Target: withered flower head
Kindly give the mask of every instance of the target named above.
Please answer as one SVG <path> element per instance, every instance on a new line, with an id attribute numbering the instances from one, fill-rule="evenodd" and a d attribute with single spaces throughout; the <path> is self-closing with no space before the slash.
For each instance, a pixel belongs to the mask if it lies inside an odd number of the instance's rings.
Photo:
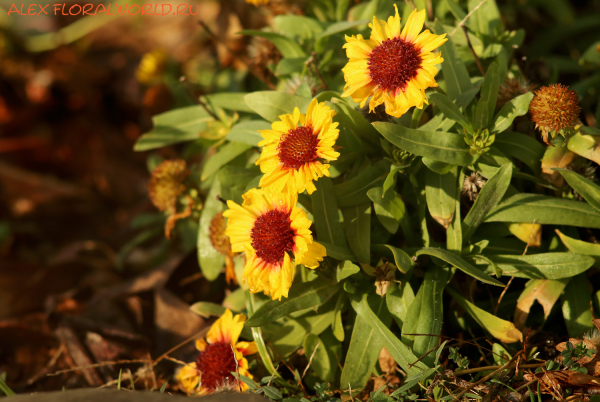
<path id="1" fill-rule="evenodd" d="M 474 201 L 478 194 L 478 190 L 482 188 L 486 181 L 480 174 L 475 172 L 470 175 L 465 177 L 463 184 L 462 193 L 469 196 L 470 201 Z"/>
<path id="2" fill-rule="evenodd" d="M 176 213 L 178 197 L 184 192 L 186 188 L 182 181 L 189 175 L 189 171 L 186 166 L 186 161 L 179 159 L 175 160 L 167 160 L 158 165 L 152 172 L 150 181 L 148 185 L 148 192 L 153 204 L 160 210 L 172 214 Z"/>
<path id="3" fill-rule="evenodd" d="M 257 68 L 259 72 L 265 76 L 269 76 L 272 74 L 269 66 L 278 64 L 282 57 L 281 52 L 275 47 L 271 41 L 261 37 L 252 37 L 248 46 L 247 51 L 252 64 Z"/>
<path id="4" fill-rule="evenodd" d="M 310 89 L 312 94 L 314 95 L 319 87 L 319 83 L 318 83 L 317 79 L 309 75 L 303 75 L 295 74 L 286 81 L 285 85 L 284 92 L 288 93 L 292 95 L 295 95 L 298 89 L 301 85 L 306 83 Z"/>
<path id="5" fill-rule="evenodd" d="M 553 84 L 541 88 L 536 92 L 529 109 L 531 113 L 532 119 L 538 129 L 542 131 L 542 137 L 545 143 L 552 145 L 548 138 L 549 133 L 553 137 L 557 134 L 566 129 L 571 128 L 575 125 L 579 117 L 580 109 L 578 102 L 578 97 L 576 91 L 569 91 L 567 86 L 560 84 Z"/>
<path id="6" fill-rule="evenodd" d="M 523 81 L 516 77 L 514 78 L 506 78 L 505 82 L 499 87 L 499 93 L 497 101 L 497 107 L 501 108 L 507 103 L 516 97 L 532 91 L 538 87 L 534 84 L 530 84 L 526 81 Z"/>
<path id="7" fill-rule="evenodd" d="M 164 51 L 160 49 L 156 49 L 151 52 L 144 54 L 136 71 L 136 76 L 139 82 L 143 84 L 150 84 L 158 80 L 165 70 L 167 65 L 168 57 Z"/>

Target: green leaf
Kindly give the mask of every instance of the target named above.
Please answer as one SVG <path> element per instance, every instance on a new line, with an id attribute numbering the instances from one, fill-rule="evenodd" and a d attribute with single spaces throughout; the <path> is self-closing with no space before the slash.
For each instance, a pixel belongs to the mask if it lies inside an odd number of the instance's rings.
<path id="1" fill-rule="evenodd" d="M 383 341 L 383 345 L 398 364 L 409 375 L 416 375 L 429 368 L 412 353 L 410 349 L 395 336 L 389 328 L 389 323 L 384 320 L 380 319 L 381 315 L 374 310 L 367 301 L 367 294 L 354 294 L 351 300 L 352 307 L 356 312 L 358 317 L 360 317 L 369 325 L 373 328 L 375 333 Z"/>
<path id="2" fill-rule="evenodd" d="M 337 246 L 346 246 L 345 236 L 338 210 L 334 188 L 330 178 L 324 177 L 315 182 L 316 190 L 311 196 L 312 208 L 318 241 L 328 243 Z"/>
<path id="3" fill-rule="evenodd" d="M 501 33 L 502 25 L 500 18 L 500 14 L 497 6 L 495 0 L 488 0 L 484 2 L 480 0 L 468 0 L 468 8 L 470 15 L 470 28 L 484 36 L 492 37 Z"/>
<path id="4" fill-rule="evenodd" d="M 600 186 L 599 186 L 582 176 L 569 169 L 553 168 L 552 170 L 558 171 L 572 188 L 585 198 L 591 207 L 600 212 Z"/>
<path id="5" fill-rule="evenodd" d="M 572 278 L 564 291 L 562 297 L 563 304 L 562 309 L 563 314 L 569 335 L 574 338 L 579 338 L 584 333 L 595 327 L 592 325 L 591 300 L 590 284 L 586 275 L 582 273 Z"/>
<path id="6" fill-rule="evenodd" d="M 565 235 L 556 228 L 556 232 L 567 249 L 574 253 L 591 256 L 597 261 L 600 259 L 600 244 L 591 243 L 575 239 Z"/>
<path id="7" fill-rule="evenodd" d="M 226 308 L 218 304 L 210 302 L 198 302 L 190 306 L 190 310 L 195 313 L 202 317 L 207 319 L 213 316 L 219 317 L 223 315 L 226 309 Z"/>
<path id="8" fill-rule="evenodd" d="M 473 128 L 476 130 L 481 130 L 487 128 L 490 120 L 494 114 L 500 85 L 498 71 L 498 66 L 494 61 L 488 68 L 484 80 L 480 98 L 477 107 L 473 124 Z"/>
<path id="9" fill-rule="evenodd" d="M 206 123 L 214 119 L 200 106 L 196 105 L 177 109 L 157 115 L 153 117 L 153 130 L 141 136 L 136 142 L 134 146 L 134 151 L 145 151 L 183 142 L 196 140 L 200 138 L 200 133 L 208 128 Z"/>
<path id="10" fill-rule="evenodd" d="M 430 170 L 440 175 L 444 175 L 446 174 L 456 166 L 454 165 L 445 163 L 430 159 L 426 157 L 422 157 L 422 161 L 425 166 Z"/>
<path id="11" fill-rule="evenodd" d="M 338 291 L 341 286 L 340 284 L 324 278 L 318 278 L 312 281 L 296 284 L 290 288 L 289 296 L 280 301 L 276 300 L 269 301 L 259 308 L 251 318 L 244 324 L 250 327 L 257 327 L 276 320 L 283 317 L 292 312 L 320 305 L 324 303 L 332 297 Z"/>
<path id="12" fill-rule="evenodd" d="M 275 71 L 275 75 L 279 77 L 280 76 L 289 75 L 293 73 L 301 74 L 304 69 L 306 65 L 307 57 L 301 57 L 299 58 L 287 58 L 283 59 L 278 63 Z"/>
<path id="13" fill-rule="evenodd" d="M 403 281 L 399 284 L 396 282 L 391 282 L 386 294 L 386 298 L 387 306 L 389 310 L 400 329 L 402 329 L 404 323 L 407 318 L 409 308 L 415 297 L 413 289 L 408 281 Z"/>
<path id="14" fill-rule="evenodd" d="M 356 265 L 349 261 L 344 261 L 343 265 L 337 269 L 336 274 L 336 279 L 339 283 L 340 282 L 348 277 L 357 273 L 360 272 L 360 268 Z"/>
<path id="15" fill-rule="evenodd" d="M 426 131 L 406 128 L 396 124 L 380 122 L 376 122 L 372 125 L 389 141 L 400 148 L 409 152 L 435 160 L 455 165 L 464 166 L 469 166 L 475 161 L 475 157 L 470 154 L 468 145 L 466 144 L 462 135 L 447 132 L 435 131 Z"/>
<path id="16" fill-rule="evenodd" d="M 222 167 L 231 161 L 251 148 L 253 147 L 248 144 L 235 142 L 231 142 L 226 144 L 218 150 L 218 152 L 211 156 L 204 165 L 202 171 L 201 180 L 204 181 L 218 171 Z"/>
<path id="17" fill-rule="evenodd" d="M 485 184 L 478 195 L 471 209 L 465 218 L 462 225 L 463 239 L 468 240 L 490 212 L 500 202 L 509 186 L 512 175 L 512 164 L 508 163 L 502 166 Z"/>
<path id="18" fill-rule="evenodd" d="M 262 130 L 267 130 L 271 128 L 271 124 L 269 122 L 262 120 L 251 120 L 241 122 L 233 126 L 226 136 L 226 140 L 248 144 L 252 146 L 258 146 L 258 143 L 263 140 L 262 135 L 257 131 Z"/>
<path id="19" fill-rule="evenodd" d="M 337 363 L 336 361 L 331 361 L 326 347 L 318 336 L 314 334 L 308 334 L 304 340 L 303 345 L 307 358 L 311 359 L 310 369 L 322 380 L 332 382 L 335 380 L 333 377 Z"/>
<path id="20" fill-rule="evenodd" d="M 457 198 L 455 202 L 455 212 L 454 217 L 450 225 L 446 231 L 447 237 L 447 250 L 455 253 L 460 256 L 461 254 L 463 241 L 462 236 L 462 223 L 461 212 L 460 195 L 463 189 L 464 175 L 464 168 L 458 171 L 458 177 L 456 191 Z"/>
<path id="21" fill-rule="evenodd" d="M 345 338 L 345 333 L 342 320 L 342 310 L 346 296 L 345 296 L 344 292 L 340 292 L 340 295 L 337 300 L 334 310 L 334 317 L 333 321 L 331 325 L 332 333 L 338 341 L 343 342 Z"/>
<path id="22" fill-rule="evenodd" d="M 473 127 L 471 124 L 462 113 L 458 106 L 445 95 L 438 93 L 434 93 L 429 96 L 434 103 L 442 112 L 446 117 L 460 124 L 466 130 L 473 133 Z"/>
<path id="23" fill-rule="evenodd" d="M 285 58 L 294 58 L 305 57 L 306 53 L 302 49 L 295 41 L 283 35 L 275 33 L 255 30 L 243 30 L 237 34 L 252 36 L 257 36 L 265 38 L 272 42 L 276 46 L 283 56 Z M 252 106 L 248 102 L 247 103 L 251 108 Z"/>
<path id="24" fill-rule="evenodd" d="M 343 21 L 334 23 L 330 25 L 320 34 L 319 39 L 339 33 L 346 31 L 349 29 L 362 25 L 366 24 L 370 21 L 365 19 L 366 20 L 348 21 Z"/>
<path id="25" fill-rule="evenodd" d="M 444 61 L 442 64 L 442 69 L 446 88 L 446 92 L 451 100 L 456 100 L 459 95 L 466 92 L 472 88 L 470 77 L 466 68 L 460 57 L 452 40 L 448 36 L 448 40 L 444 45 L 440 47 L 441 52 L 443 55 Z M 441 34 L 445 32 L 443 27 L 439 20 L 435 22 L 434 29 L 437 34 Z"/>
<path id="26" fill-rule="evenodd" d="M 341 261 L 348 260 L 356 260 L 356 256 L 353 253 L 348 247 L 344 246 L 340 246 L 331 244 L 332 243 L 324 242 L 319 240 L 318 242 L 326 248 L 326 255 Z"/>
<path id="27" fill-rule="evenodd" d="M 384 175 L 387 173 L 381 169 L 379 165 L 372 165 L 364 169 L 355 177 L 340 184 L 334 186 L 335 194 L 338 206 L 342 208 L 364 204 L 369 202 L 369 198 L 367 195 L 368 190 L 382 185 L 384 181 Z"/>
<path id="28" fill-rule="evenodd" d="M 490 212 L 485 219 L 486 222 L 505 222 L 532 223 L 535 219 L 535 223 L 544 224 L 565 225 L 592 228 L 600 228 L 600 213 L 594 209 L 587 203 L 577 201 L 534 194 L 518 194 L 509 198 L 493 209 Z"/>
<path id="29" fill-rule="evenodd" d="M 416 256 L 424 255 L 429 255 L 440 259 L 459 269 L 469 275 L 485 283 L 503 287 L 505 286 L 503 283 L 487 275 L 480 270 L 452 252 L 443 249 L 433 248 L 424 248 L 416 251 Z"/>
<path id="30" fill-rule="evenodd" d="M 229 110 L 249 113 L 253 113 L 253 109 L 249 108 L 244 99 L 244 98 L 247 93 L 243 92 L 225 92 L 221 93 L 216 93 L 204 96 L 211 105 L 219 108 Z"/>
<path id="31" fill-rule="evenodd" d="M 323 27 L 321 23 L 313 18 L 301 15 L 289 14 L 285 14 L 281 15 L 277 15 L 273 20 L 273 25 L 276 30 L 280 32 L 284 32 L 287 37 L 293 38 L 298 38 L 305 40 L 313 39 L 323 32 Z"/>
<path id="32" fill-rule="evenodd" d="M 366 314 L 364 315 L 358 314 L 354 325 L 350 342 L 342 371 L 340 383 L 340 387 L 344 390 L 348 389 L 357 390 L 364 388 L 372 373 L 380 353 L 383 346 L 383 341 L 371 324 L 371 317 Z M 367 306 L 362 309 L 367 309 L 374 315 L 377 320 L 381 319 L 386 327 L 391 324 L 391 316 L 386 308 L 385 299 L 373 293 L 367 298 L 367 294 L 364 295 L 364 304 Z"/>
<path id="33" fill-rule="evenodd" d="M 262 331 L 260 327 L 256 328 L 251 328 L 252 336 L 257 345 L 258 352 L 265 367 L 269 373 L 275 376 L 280 377 L 276 370 L 266 346 L 262 335 Z M 246 292 L 247 301 L 246 302 L 248 314 L 250 318 L 253 316 L 256 309 L 255 295 L 249 292 Z"/>
<path id="34" fill-rule="evenodd" d="M 379 244 L 373 244 L 371 248 L 375 252 L 385 256 L 390 259 L 393 259 L 397 268 L 404 274 L 405 274 L 409 271 L 414 267 L 414 263 L 410 256 L 407 253 L 400 249 L 386 244 L 383 245 Z"/>
<path id="35" fill-rule="evenodd" d="M 600 162 L 600 137 L 596 135 L 583 135 L 579 133 L 570 137 L 567 145 L 567 149 L 585 158 L 597 163 Z"/>
<path id="36" fill-rule="evenodd" d="M 457 181 L 457 167 L 455 166 L 450 172 L 444 175 L 438 174 L 430 170 L 426 170 L 425 181 L 426 199 L 428 208 L 431 215 L 435 220 L 447 229 L 452 221 L 455 211 L 455 200 L 457 197 L 456 179 Z"/>
<path id="37" fill-rule="evenodd" d="M 518 329 L 522 330 L 525 326 L 527 318 L 533 305 L 536 301 L 542 306 L 544 313 L 544 319 L 548 318 L 554 305 L 558 300 L 570 278 L 566 278 L 561 280 L 550 280 L 544 279 L 532 280 L 527 283 L 518 300 L 513 321 Z"/>
<path id="38" fill-rule="evenodd" d="M 529 105 L 534 96 L 532 92 L 528 92 L 513 99 L 502 108 L 495 117 L 490 130 L 490 134 L 498 134 L 508 129 L 512 125 L 513 121 L 516 117 L 525 115 L 529 109 Z"/>
<path id="39" fill-rule="evenodd" d="M 541 167 L 540 162 L 544 155 L 544 148 L 536 139 L 524 134 L 516 132 L 508 132 L 508 131 L 496 136 L 494 143 L 494 147 L 498 148 L 501 152 L 510 157 L 514 157 L 527 165 L 534 173 L 537 177 L 541 172 Z"/>
<path id="40" fill-rule="evenodd" d="M 488 255 L 487 257 L 493 262 L 502 270 L 504 275 L 523 278 L 542 279 L 550 279 L 555 280 L 574 276 L 586 271 L 595 263 L 592 257 L 574 253 L 556 252 L 554 253 L 544 253 L 532 255 Z M 489 265 L 487 271 L 490 272 L 493 270 Z"/>
<path id="41" fill-rule="evenodd" d="M 344 218 L 344 228 L 348 244 L 360 263 L 370 264 L 370 241 L 371 209 L 370 203 L 351 207 L 343 208 L 342 211 Z"/>
<path id="42" fill-rule="evenodd" d="M 223 210 L 223 204 L 217 198 L 221 191 L 221 187 L 218 180 L 215 179 L 207 195 L 203 208 L 200 213 L 200 218 L 198 230 L 197 245 L 197 255 L 200 268 L 205 278 L 210 281 L 216 280 L 225 264 L 225 257 L 214 248 L 210 239 L 210 224 L 215 215 Z"/>
<path id="43" fill-rule="evenodd" d="M 397 232 L 400 222 L 407 219 L 405 218 L 406 212 L 405 206 L 401 198 L 393 191 L 386 192 L 384 197 L 382 187 L 377 187 L 370 189 L 367 193 L 367 195 L 374 204 L 375 213 L 379 221 L 389 232 L 393 234 Z"/>
<path id="44" fill-rule="evenodd" d="M 429 267 L 426 272 L 424 280 L 413 302 L 409 308 L 402 330 L 402 339 L 412 342 L 412 350 L 415 355 L 422 358 L 422 362 L 429 366 L 433 365 L 434 361 L 434 354 L 429 354 L 424 356 L 427 352 L 431 352 L 439 343 L 439 336 L 441 332 L 443 320 L 443 290 L 449 278 L 449 270 L 436 267 Z M 416 336 L 407 334 L 429 334 L 433 336 Z"/>
<path id="45" fill-rule="evenodd" d="M 471 303 L 452 288 L 448 287 L 447 290 L 453 298 L 462 308 L 466 310 L 473 319 L 484 329 L 497 339 L 506 343 L 513 343 L 518 341 L 523 342 L 523 334 L 516 328 L 512 322 L 503 320 L 484 310 Z"/>
<path id="46" fill-rule="evenodd" d="M 291 95 L 283 92 L 271 91 L 259 91 L 257 92 L 249 93 L 244 98 L 247 105 L 256 113 L 266 120 L 271 122 L 278 121 L 280 115 L 287 114 L 292 114 L 296 107 L 302 110 L 307 107 L 311 100 L 307 98 Z"/>

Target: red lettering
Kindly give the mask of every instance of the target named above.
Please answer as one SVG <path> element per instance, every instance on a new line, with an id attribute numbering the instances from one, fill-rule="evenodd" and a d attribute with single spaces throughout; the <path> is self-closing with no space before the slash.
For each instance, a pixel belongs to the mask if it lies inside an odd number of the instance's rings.
<path id="1" fill-rule="evenodd" d="M 37 15 L 39 16 L 43 11 L 46 15 L 49 14 L 45 11 L 45 7 L 46 9 L 49 5 L 48 3 L 47 5 L 42 7 L 40 3 L 40 11 Z"/>
<path id="2" fill-rule="evenodd" d="M 182 12 L 180 12 L 180 9 L 183 5 L 183 10 L 181 11 L 185 11 L 186 5 L 187 4 L 179 4 L 177 7 L 177 15 L 181 15 L 179 14 L 186 15 L 190 15 Z"/>
<path id="3" fill-rule="evenodd" d="M 194 15 L 194 16 L 198 14 L 198 5 L 196 5 L 196 12 L 194 13 L 192 13 L 192 5 L 189 5 L 190 13 L 190 15 Z"/>
<path id="4" fill-rule="evenodd" d="M 92 14 L 91 12 L 87 12 L 89 11 L 93 8 L 93 4 L 88 3 L 83 6 L 83 10 L 82 15 L 96 15 L 96 12 L 95 12 Z M 88 7 L 89 5 L 89 9 Z"/>
<path id="5" fill-rule="evenodd" d="M 10 8 L 8 12 L 8 15 L 10 15 L 10 14 L 15 12 L 19 14 L 20 14 L 18 9 L 16 7 L 14 3 L 13 3 Z M 15 10 L 13 12 L 13 6 Z"/>
<path id="6" fill-rule="evenodd" d="M 115 14 L 120 13 L 120 15 L 125 15 L 125 14 L 127 11 L 128 6 L 126 3 L 125 6 L 122 10 L 121 7 L 117 2 L 115 5 L 115 13 L 112 15 L 117 15 Z M 110 11 L 110 3 L 109 5 L 109 13 Z M 109 15 L 111 15 L 110 13 Z"/>
<path id="7" fill-rule="evenodd" d="M 35 6 L 36 8 L 37 4 L 30 4 L 27 10 L 27 15 L 36 15 Z"/>
<path id="8" fill-rule="evenodd" d="M 150 11 L 152 9 L 152 5 L 150 4 L 145 4 L 142 9 L 142 15 L 155 15 L 146 11 Z"/>
<path id="9" fill-rule="evenodd" d="M 162 16 L 169 14 L 171 12 L 172 6 L 169 4 L 162 4 L 161 7 L 162 14 L 160 15 L 164 15 Z M 164 7 L 167 6 L 169 7 L 169 9 L 166 13 L 164 10 Z"/>
<path id="10" fill-rule="evenodd" d="M 66 5 L 67 4 L 63 3 L 62 10 L 61 9 L 62 13 L 63 16 L 68 15 L 65 11 L 65 7 Z"/>
<path id="11" fill-rule="evenodd" d="M 105 6 L 103 4 L 99 4 L 96 9 L 96 14 L 107 14 Z M 110 2 L 109 5 L 110 7 Z M 102 9 L 99 8 L 101 7 Z"/>
<path id="12" fill-rule="evenodd" d="M 130 15 L 137 15 L 140 11 L 141 9 L 139 5 L 135 4 L 129 7 L 129 11 L 128 14 Z M 139 9 L 133 14 L 131 12 L 133 8 L 133 7 L 137 7 Z"/>
<path id="13" fill-rule="evenodd" d="M 75 4 L 69 8 L 69 15 L 77 15 L 82 11 L 82 7 L 78 4 Z M 73 13 L 72 11 L 74 7 L 78 7 L 80 9 L 76 12 L 78 13 Z"/>

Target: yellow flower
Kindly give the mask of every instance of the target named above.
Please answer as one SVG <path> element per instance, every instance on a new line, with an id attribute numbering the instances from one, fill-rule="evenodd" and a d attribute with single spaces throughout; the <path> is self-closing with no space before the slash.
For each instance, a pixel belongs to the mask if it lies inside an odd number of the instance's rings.
<path id="1" fill-rule="evenodd" d="M 349 61 L 343 70 L 346 83 L 343 96 L 349 96 L 363 107 L 370 96 L 369 108 L 371 112 L 380 104 L 385 103 L 386 113 L 395 117 L 401 117 L 412 105 L 422 109 L 424 104 L 428 103 L 424 92 L 426 88 L 438 86 L 434 77 L 437 72 L 435 65 L 443 62 L 442 56 L 431 52 L 447 41 L 446 34 L 440 35 L 431 34 L 429 30 L 420 33 L 425 19 L 425 11 L 412 11 L 402 31 L 397 6 L 394 17 L 389 17 L 388 21 L 373 19 L 373 23 L 369 25 L 371 32 L 370 40 L 364 39 L 362 35 L 347 37 L 345 47 Z"/>
<path id="2" fill-rule="evenodd" d="M 258 186 L 270 189 L 274 192 L 286 192 L 301 193 L 306 189 L 310 195 L 317 189 L 312 181 L 324 176 L 330 176 L 329 171 L 330 165 L 322 162 L 335 160 L 339 157 L 339 153 L 334 151 L 333 147 L 339 135 L 338 124 L 331 121 L 336 112 L 314 99 L 308 107 L 306 115 L 300 113 L 299 109 L 295 108 L 293 113 L 279 116 L 281 120 L 273 123 L 271 130 L 265 130 L 259 131 L 264 139 L 258 145 L 264 147 L 260 157 L 256 162 L 264 174 Z"/>
<path id="3" fill-rule="evenodd" d="M 161 49 L 156 49 L 151 52 L 144 54 L 136 71 L 136 76 L 139 82 L 143 84 L 150 84 L 158 81 L 164 72 L 165 71 L 168 59 L 168 55 Z"/>
<path id="4" fill-rule="evenodd" d="M 183 388 L 190 395 L 195 394 L 202 395 L 212 392 L 216 389 L 231 383 L 235 383 L 234 389 L 239 390 L 240 386 L 244 392 L 248 387 L 243 382 L 239 384 L 231 372 L 237 372 L 252 379 L 252 375 L 248 371 L 248 362 L 244 356 L 256 353 L 257 347 L 255 342 L 238 342 L 246 317 L 242 314 L 234 316 L 228 308 L 223 315 L 214 323 L 206 336 L 206 340 L 201 339 L 196 342 L 196 346 L 199 352 L 196 362 L 188 364 L 181 369 L 177 377 Z"/>
<path id="5" fill-rule="evenodd" d="M 263 291 L 274 300 L 287 296 L 293 280 L 295 264 L 303 264 L 309 268 L 316 268 L 326 254 L 324 246 L 313 241 L 310 227 L 312 223 L 303 210 L 296 206 L 297 193 L 274 193 L 269 190 L 253 189 L 243 195 L 244 201 L 241 206 L 232 201 L 228 201 L 229 210 L 223 213 L 228 219 L 226 233 L 230 238 L 233 252 L 245 252 L 246 264 L 243 273 L 244 280 L 248 283 L 250 291 L 254 293 Z"/>
<path id="6" fill-rule="evenodd" d="M 246 3 L 252 4 L 256 6 L 258 6 L 262 4 L 268 4 L 269 2 L 269 0 L 246 0 Z"/>

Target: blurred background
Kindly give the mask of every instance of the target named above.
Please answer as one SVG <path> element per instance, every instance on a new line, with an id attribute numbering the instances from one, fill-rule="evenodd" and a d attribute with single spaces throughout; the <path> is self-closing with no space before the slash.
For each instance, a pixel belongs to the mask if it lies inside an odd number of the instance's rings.
<path id="1" fill-rule="evenodd" d="M 152 116 L 175 108 L 195 104 L 198 96 L 218 92 L 244 92 L 276 88 L 293 93 L 303 83 L 294 78 L 278 79 L 274 72 L 281 55 L 266 39 L 237 35 L 242 29 L 263 29 L 279 14 L 300 14 L 326 21 L 329 0 L 273 0 L 259 7 L 242 0 L 201 1 L 197 0 L 162 1 L 157 4 L 188 4 L 197 15 L 139 15 L 111 16 L 54 15 L 53 2 L 42 2 L 49 14 L 21 15 L 11 8 L 40 11 L 40 3 L 0 0 L 0 373 L 15 393 L 114 384 L 120 372 L 103 365 L 85 370 L 70 370 L 104 361 L 153 360 L 205 327 L 204 319 L 189 311 L 189 304 L 200 300 L 220 302 L 231 293 L 222 273 L 215 286 L 201 277 L 195 252 L 197 221 L 180 225 L 170 241 L 163 236 L 164 215 L 155 208 L 147 194 L 150 171 L 162 160 L 194 153 L 177 145 L 147 152 L 133 152 L 137 138 L 152 129 Z M 599 117 L 600 49 L 594 54 L 590 46 L 600 40 L 600 0 L 498 0 L 507 30 L 525 29 L 525 43 L 514 54 L 529 85 L 562 82 L 578 92 L 586 125 L 595 126 Z M 158 365 L 122 364 L 123 372 L 136 373 L 136 387 L 159 388 L 173 375 L 176 364 L 163 359 Z M 171 356 L 194 353 L 184 346 Z M 378 9 L 391 10 L 392 1 L 385 0 Z M 349 0 L 350 6 L 359 6 L 365 1 Z M 70 2 L 65 6 L 92 4 L 101 3 Z M 129 5 L 156 4 L 132 0 Z"/>

